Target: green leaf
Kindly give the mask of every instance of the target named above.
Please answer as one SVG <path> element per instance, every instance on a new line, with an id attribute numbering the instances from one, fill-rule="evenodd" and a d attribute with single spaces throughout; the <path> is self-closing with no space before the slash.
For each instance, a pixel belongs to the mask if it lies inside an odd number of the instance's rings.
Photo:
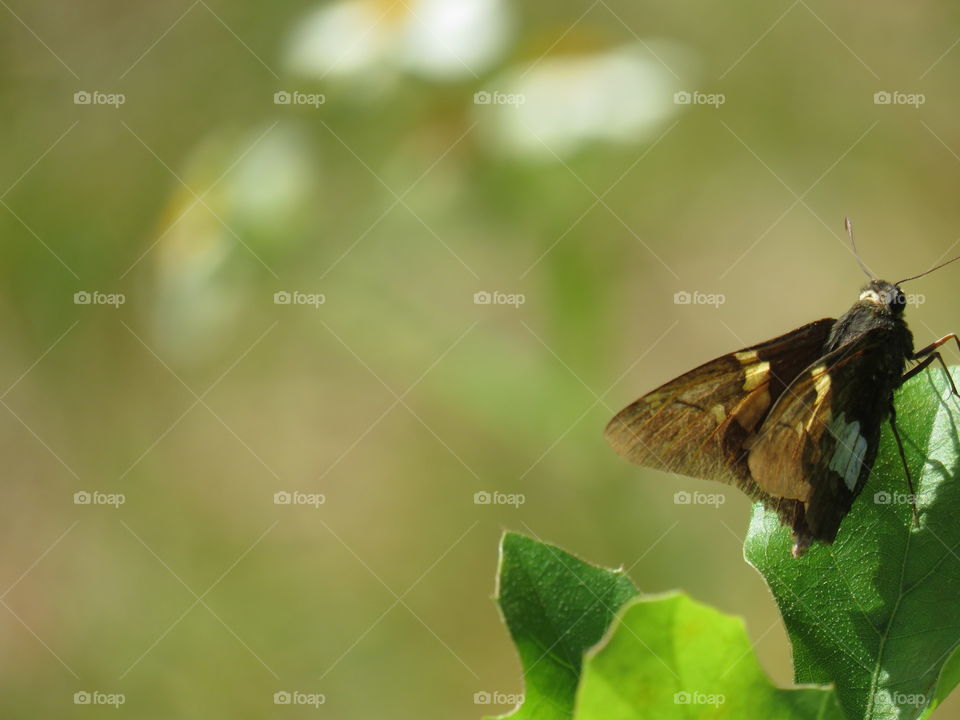
<path id="1" fill-rule="evenodd" d="M 640 598 L 625 606 L 602 645 L 588 654 L 577 700 L 576 720 L 624 720 L 714 718 L 781 720 L 840 720 L 844 719 L 832 690 L 809 688 L 785 690 L 774 687 L 759 666 L 741 620 L 698 603 L 681 594 Z"/>
<path id="2" fill-rule="evenodd" d="M 610 570 L 590 565 L 556 547 L 508 532 L 501 541 L 498 598 L 502 613 L 517 647 L 525 673 L 525 703 L 508 717 L 514 720 L 626 720 L 712 718 L 760 718 L 776 720 L 843 720 L 831 690 L 815 689 L 782 690 L 773 687 L 759 667 L 741 621 L 694 602 L 682 595 L 641 598 L 622 570 Z"/>
<path id="3" fill-rule="evenodd" d="M 501 542 L 497 598 L 504 618 L 518 651 L 524 669 L 525 697 L 523 705 L 509 716 L 517 720 L 550 720 L 571 718 L 583 653 L 599 641 L 620 606 L 638 593 L 622 570 L 610 570 L 591 565 L 557 548 L 514 533 L 505 533 Z"/>
<path id="4" fill-rule="evenodd" d="M 745 548 L 746 557 L 765 578 L 781 610 L 793 647 L 796 681 L 803 683 L 834 683 L 842 706 L 850 720 L 885 718 L 908 720 L 925 716 L 927 710 L 947 696 L 960 679 L 960 662 L 953 653 L 960 642 L 960 487 L 960 442 L 957 435 L 960 412 L 943 373 L 925 372 L 910 380 L 896 395 L 897 420 L 915 486 L 921 526 L 912 526 L 907 484 L 895 440 L 887 425 L 869 483 L 844 521 L 833 546 L 814 545 L 806 556 L 796 560 L 790 556 L 790 531 L 779 524 L 774 514 L 755 506 Z"/>

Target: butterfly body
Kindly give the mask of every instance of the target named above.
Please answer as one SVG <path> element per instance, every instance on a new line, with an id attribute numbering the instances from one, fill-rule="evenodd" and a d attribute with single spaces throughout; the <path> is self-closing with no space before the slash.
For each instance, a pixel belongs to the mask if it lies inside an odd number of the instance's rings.
<path id="1" fill-rule="evenodd" d="M 841 522 L 866 483 L 877 452 L 881 426 L 886 419 L 894 420 L 893 393 L 903 381 L 907 360 L 916 359 L 912 336 L 903 317 L 905 298 L 897 285 L 875 279 L 862 289 L 858 301 L 837 320 L 827 317 L 769 341 L 715 359 L 646 394 L 616 415 L 606 428 L 606 437 L 617 452 L 638 465 L 729 483 L 776 511 L 795 536 L 794 556 L 802 555 L 813 541 L 833 543 Z M 935 344 L 921 352 L 931 354 Z"/>

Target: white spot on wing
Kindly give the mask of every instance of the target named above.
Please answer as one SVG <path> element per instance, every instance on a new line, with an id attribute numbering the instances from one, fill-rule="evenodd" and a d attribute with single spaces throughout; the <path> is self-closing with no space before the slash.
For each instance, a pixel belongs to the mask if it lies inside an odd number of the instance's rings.
<path id="1" fill-rule="evenodd" d="M 867 441 L 861 434 L 859 421 L 847 423 L 843 414 L 831 421 L 827 429 L 837 442 L 829 468 L 841 475 L 847 488 L 852 492 L 855 488 L 860 474 L 867 447 Z"/>

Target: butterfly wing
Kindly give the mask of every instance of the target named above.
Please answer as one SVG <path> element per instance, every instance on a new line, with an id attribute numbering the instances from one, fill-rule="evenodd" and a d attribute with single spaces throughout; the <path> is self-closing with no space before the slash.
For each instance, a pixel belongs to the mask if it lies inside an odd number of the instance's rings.
<path id="1" fill-rule="evenodd" d="M 875 328 L 819 359 L 801 373 L 774 404 L 755 439 L 750 444 L 748 465 L 752 477 L 762 491 L 773 496 L 795 500 L 803 504 L 802 518 L 793 525 L 800 553 L 812 539 L 832 543 L 843 518 L 868 478 L 877 450 L 881 424 L 888 414 L 892 393 L 902 371 L 891 365 L 889 352 L 890 332 L 884 328 Z M 870 377 L 871 385 L 866 389 L 861 381 Z"/>
<path id="2" fill-rule="evenodd" d="M 747 460 L 746 443 L 757 433 L 770 409 L 791 382 L 823 353 L 823 348 L 835 320 L 829 318 L 814 322 L 766 342 L 713 360 L 671 381 L 642 397 L 618 413 L 607 426 L 605 436 L 616 452 L 636 464 L 689 476 L 716 480 L 739 487 L 755 499 L 769 499 L 751 478 Z"/>

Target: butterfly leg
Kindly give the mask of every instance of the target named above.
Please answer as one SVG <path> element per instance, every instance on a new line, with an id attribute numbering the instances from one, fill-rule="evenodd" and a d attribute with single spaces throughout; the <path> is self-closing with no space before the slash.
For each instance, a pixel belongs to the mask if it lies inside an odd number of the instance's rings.
<path id="1" fill-rule="evenodd" d="M 897 443 L 899 453 L 903 466 L 909 491 L 913 522 L 914 526 L 919 526 L 919 517 L 916 502 L 916 494 L 904 450 L 902 441 L 896 423 L 896 411 L 891 398 L 889 416 L 890 424 Z"/>
<path id="2" fill-rule="evenodd" d="M 904 374 L 901 379 L 901 384 L 928 367 L 935 359 L 939 361 L 945 372 L 954 395 L 960 397 L 960 395 L 954 382 L 941 355 L 936 349 L 942 345 L 952 340 L 956 341 L 958 348 L 960 348 L 960 339 L 955 333 L 951 333 L 912 354 L 911 360 L 921 360 L 919 364 Z"/>

